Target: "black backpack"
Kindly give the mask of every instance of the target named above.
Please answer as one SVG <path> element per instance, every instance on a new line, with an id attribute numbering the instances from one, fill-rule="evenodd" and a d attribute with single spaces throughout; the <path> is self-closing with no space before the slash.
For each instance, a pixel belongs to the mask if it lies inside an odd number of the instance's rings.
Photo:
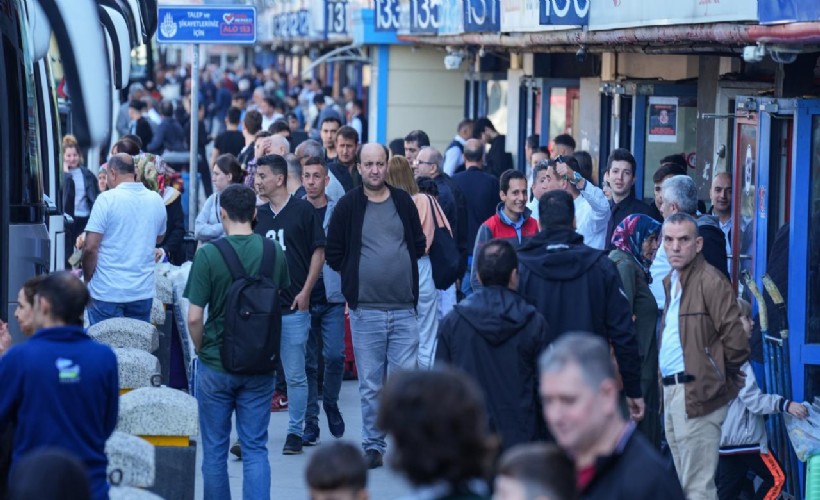
<path id="1" fill-rule="evenodd" d="M 274 371 L 279 354 L 281 333 L 281 313 L 278 287 L 271 277 L 273 272 L 276 254 L 276 244 L 263 237 L 263 253 L 259 272 L 254 276 L 248 276 L 235 250 L 225 237 L 212 242 L 222 256 L 232 275 L 233 282 L 228 291 L 225 309 L 224 328 L 220 353 L 222 365 L 228 372 L 245 375 L 268 374 Z"/>
<path id="2" fill-rule="evenodd" d="M 428 200 L 435 225 L 434 237 L 429 250 L 433 279 L 436 289 L 445 290 L 455 283 L 460 276 L 459 271 L 461 256 L 456 242 L 443 222 L 446 218 L 438 205 L 431 196 L 427 195 Z M 440 225 L 439 220 L 443 221 Z"/>

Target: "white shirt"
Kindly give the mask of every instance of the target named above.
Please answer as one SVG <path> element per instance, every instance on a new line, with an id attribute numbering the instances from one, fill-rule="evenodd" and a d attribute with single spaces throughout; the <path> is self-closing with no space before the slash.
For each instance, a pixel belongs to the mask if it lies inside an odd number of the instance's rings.
<path id="1" fill-rule="evenodd" d="M 528 202 L 526 206 L 531 212 L 531 216 L 538 222 L 540 217 L 539 212 L 539 208 L 540 204 L 539 199 L 534 197 L 531 201 Z"/>
<path id="2" fill-rule="evenodd" d="M 104 192 L 96 199 L 85 231 L 102 234 L 96 269 L 88 286 L 92 298 L 109 302 L 123 303 L 153 298 L 155 294 L 154 253 L 157 237 L 166 233 L 166 212 L 164 203 L 160 195 L 135 182 L 125 182 L 113 189 Z"/>
<path id="3" fill-rule="evenodd" d="M 672 270 L 667 257 L 663 244 L 660 244 L 650 268 L 650 272 L 652 279 L 652 283 L 650 283 L 650 290 L 655 298 L 659 310 L 663 309 L 665 305 L 665 291 L 663 285 L 663 280 Z"/>
<path id="4" fill-rule="evenodd" d="M 587 181 L 584 185 L 584 189 L 580 191 L 581 195 L 574 200 L 576 225 L 576 232 L 582 235 L 586 245 L 603 251 L 606 246 L 606 237 L 608 222 L 611 216 L 609 202 L 601 189 Z"/>
<path id="5" fill-rule="evenodd" d="M 445 151 L 445 154 L 443 166 L 443 170 L 448 176 L 453 176 L 458 166 L 464 163 L 463 150 L 455 146 L 452 146 Z M 467 142 L 460 136 L 456 135 L 454 140 L 461 144 L 463 149 L 463 147 Z"/>
<path id="6" fill-rule="evenodd" d="M 659 365 L 662 376 L 668 376 L 685 371 L 684 359 L 680 336 L 679 325 L 679 312 L 682 293 L 682 287 L 678 286 L 679 280 L 679 272 L 673 271 L 671 277 L 671 286 L 670 291 L 671 295 L 669 307 L 665 316 L 664 329 L 662 333 L 662 342 L 659 353 Z"/>

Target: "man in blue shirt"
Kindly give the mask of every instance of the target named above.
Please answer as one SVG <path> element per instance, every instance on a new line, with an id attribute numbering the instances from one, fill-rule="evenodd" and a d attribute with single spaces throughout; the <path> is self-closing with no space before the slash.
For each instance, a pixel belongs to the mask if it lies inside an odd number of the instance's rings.
<path id="1" fill-rule="evenodd" d="M 28 342 L 11 348 L 0 360 L 0 378 L 3 382 L 3 389 L 0 393 L 0 429 L 11 421 L 17 422 L 14 437 L 13 464 L 34 450 L 53 447 L 65 449 L 84 462 L 94 499 L 108 499 L 108 484 L 106 478 L 107 459 L 104 451 L 105 443 L 115 429 L 118 415 L 119 391 L 117 361 L 112 349 L 89 338 L 82 327 L 82 316 L 90 297 L 85 285 L 66 271 L 48 276 L 37 286 L 33 307 L 33 322 L 37 330 Z"/>

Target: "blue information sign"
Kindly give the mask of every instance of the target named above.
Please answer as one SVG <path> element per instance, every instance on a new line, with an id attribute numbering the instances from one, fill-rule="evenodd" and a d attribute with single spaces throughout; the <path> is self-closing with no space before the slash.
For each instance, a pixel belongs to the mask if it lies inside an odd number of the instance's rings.
<path id="1" fill-rule="evenodd" d="M 340 35 L 346 34 L 347 30 L 347 0 L 326 0 L 325 19 L 325 36 Z"/>
<path id="2" fill-rule="evenodd" d="M 589 24 L 589 13 L 591 0 L 539 0 L 539 25 L 586 26 Z"/>
<path id="3" fill-rule="evenodd" d="M 410 23 L 409 30 L 412 33 L 427 34 L 436 34 L 440 24 L 440 1 L 432 0 L 410 0 Z"/>
<path id="4" fill-rule="evenodd" d="M 464 31 L 469 32 L 500 32 L 500 0 L 464 0 Z"/>
<path id="5" fill-rule="evenodd" d="M 399 0 L 375 0 L 375 32 L 396 32 L 399 28 L 400 19 L 399 14 L 400 7 Z"/>
<path id="6" fill-rule="evenodd" d="M 162 6 L 158 7 L 159 27 L 157 31 L 157 42 L 162 43 L 187 44 L 215 43 L 220 44 L 252 44 L 256 42 L 256 7 L 241 6 L 229 7 L 184 6 Z"/>
<path id="7" fill-rule="evenodd" d="M 759 23 L 764 24 L 795 22 L 813 22 L 820 21 L 820 3 L 810 0 L 765 0 L 758 2 Z"/>

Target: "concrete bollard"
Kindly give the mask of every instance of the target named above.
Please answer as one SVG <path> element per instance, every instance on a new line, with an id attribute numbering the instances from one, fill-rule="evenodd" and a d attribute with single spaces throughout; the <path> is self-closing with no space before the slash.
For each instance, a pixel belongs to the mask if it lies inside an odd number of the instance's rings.
<path id="1" fill-rule="evenodd" d="M 152 303 L 151 316 L 151 323 L 156 326 L 160 326 L 164 324 L 165 320 L 165 308 L 162 302 L 155 298 Z"/>
<path id="2" fill-rule="evenodd" d="M 129 392 L 121 396 L 117 430 L 138 436 L 155 445 L 156 463 L 156 474 L 154 486 L 149 490 L 163 497 L 171 499 L 193 500 L 196 469 L 196 443 L 189 438 L 198 435 L 198 408 L 196 399 L 180 391 L 164 387 L 144 387 Z"/>
<path id="3" fill-rule="evenodd" d="M 119 486 L 128 486 L 144 488 L 153 486 L 155 481 L 155 447 L 150 443 L 142 438 L 121 432 L 115 431 L 105 444 L 105 452 L 108 459 L 107 475 Z"/>
<path id="4" fill-rule="evenodd" d="M 130 318 L 112 318 L 93 325 L 88 330 L 88 335 L 95 340 L 111 347 L 122 348 L 135 348 L 150 353 L 157 350 L 159 342 L 157 329 L 152 324 Z"/>
<path id="5" fill-rule="evenodd" d="M 112 348 L 117 358 L 119 377 L 119 382 L 121 394 L 130 390 L 142 387 L 152 387 L 153 377 L 160 373 L 160 365 L 158 359 L 153 355 L 141 350 L 133 348 Z"/>

